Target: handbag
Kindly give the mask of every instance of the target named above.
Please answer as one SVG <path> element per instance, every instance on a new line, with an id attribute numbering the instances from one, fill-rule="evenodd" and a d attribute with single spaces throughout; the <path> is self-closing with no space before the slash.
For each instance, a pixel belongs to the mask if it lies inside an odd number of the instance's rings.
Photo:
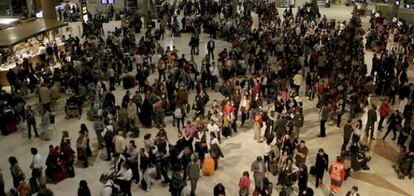
<path id="1" fill-rule="evenodd" d="M 187 104 L 186 108 L 186 112 L 189 113 L 191 108 L 190 109 L 190 104 Z"/>
<path id="2" fill-rule="evenodd" d="M 314 176 L 316 176 L 316 167 L 315 166 L 311 166 L 310 169 L 310 174 Z"/>

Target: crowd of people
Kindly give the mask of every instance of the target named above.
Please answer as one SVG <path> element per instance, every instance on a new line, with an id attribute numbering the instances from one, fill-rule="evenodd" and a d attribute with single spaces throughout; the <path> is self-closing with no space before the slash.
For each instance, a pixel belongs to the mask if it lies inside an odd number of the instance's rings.
<path id="1" fill-rule="evenodd" d="M 28 58 L 7 74 L 12 92 L 0 91 L 1 115 L 1 130 L 4 135 L 17 131 L 16 124 L 26 120 L 29 140 L 34 130 L 35 136 L 50 141 L 50 124 L 54 124 L 54 106 L 57 99 L 67 97 L 65 112 L 69 119 L 74 111 L 80 119 L 85 108 L 89 120 L 93 121 L 98 145 L 107 160 L 114 163 L 108 172 L 104 172 L 100 179 L 103 184 L 100 196 L 131 195 L 132 181 L 146 191 L 150 191 L 154 180 L 163 179 L 162 183 L 169 184 L 169 192 L 175 196 L 180 196 L 189 179 L 191 195 L 196 195 L 200 171 L 205 175 L 214 175 L 220 167 L 220 159 L 224 158 L 221 143 L 238 133 L 241 128 L 253 128 L 252 138 L 265 148 L 243 173 L 238 184 L 240 195 L 272 195 L 275 186 L 281 195 L 291 195 L 298 185 L 297 195 L 313 195 L 314 190 L 308 186 L 309 174 L 315 175 L 315 187 L 320 188 L 325 171 L 331 177 L 330 194 L 335 195 L 352 171 L 369 170 L 370 156 L 369 149 L 361 139 L 378 140 L 375 130 L 388 129 L 381 139 L 385 140 L 391 131 L 401 149 L 400 155 L 394 166 L 400 179 L 414 174 L 414 132 L 412 128 L 414 86 L 409 81 L 407 73 L 413 49 L 413 28 L 404 23 L 394 23 L 372 19 L 370 29 L 366 34 L 355 11 L 349 21 L 336 21 L 320 14 L 316 4 L 306 4 L 295 13 L 289 8 L 279 14 L 274 3 L 262 1 L 258 4 L 245 0 L 236 13 L 229 2 L 201 5 L 196 2 L 184 1 L 176 7 L 167 3 L 160 7 L 158 25 L 145 29 L 142 37 L 136 37 L 142 27 L 141 19 L 127 13 L 121 19 L 121 27 L 104 36 L 102 18 L 97 17 L 84 24 L 82 37 L 67 37 L 63 52 L 50 46 L 44 60 L 33 68 Z M 43 161 L 36 148 L 30 149 L 33 157 L 31 178 L 27 179 L 14 156 L 9 158 L 15 191 L 24 196 L 37 191 L 39 195 L 54 195 L 46 186 L 46 181 L 56 182 L 75 175 L 74 165 L 87 168 L 92 152 L 89 142 L 89 129 L 82 123 L 74 151 L 68 131 L 63 131 L 61 142 L 58 146 L 50 145 L 43 178 Z M 305 126 L 304 98 L 312 100 L 316 97 L 320 116 L 320 137 L 329 137 L 329 124 L 343 129 L 343 142 L 340 153 L 332 164 L 324 149 L 320 147 L 314 161 L 308 160 L 309 150 L 304 139 L 300 137 Z M 174 46 L 163 47 L 160 43 L 167 31 L 173 36 L 189 35 L 189 49 L 191 56 L 187 57 Z M 25 102 L 26 94 L 37 92 L 41 108 L 42 119 L 39 127 L 36 122 L 37 111 Z M 167 115 L 173 117 L 172 125 L 177 127 L 178 141 L 169 141 L 166 120 Z M 143 146 L 136 144 L 134 138 L 139 137 L 141 129 L 158 128 L 157 134 L 145 133 Z M 370 74 L 365 61 L 364 48 L 375 50 Z M 85 180 L 79 183 L 78 196 L 92 195 Z M 113 91 L 123 87 L 126 91 L 119 106 Z M 214 187 L 214 195 L 226 195 L 223 181 Z M 200 47 L 207 47 L 207 53 L 200 63 L 194 60 L 194 55 L 200 55 Z M 231 48 L 215 48 L 217 38 L 231 43 Z M 204 32 L 211 38 L 204 46 L 200 46 L 200 35 Z M 215 90 L 225 97 L 221 100 L 209 98 Z M 387 48 L 388 33 L 394 38 L 391 49 Z M 372 95 L 382 97 L 382 103 L 378 108 Z M 366 124 L 358 117 L 368 108 Z M 258 13 L 258 24 L 254 27 L 252 12 Z M 156 72 L 159 76 L 153 83 L 148 78 Z M 354 187 L 347 195 L 357 195 L 358 188 Z M 156 177 L 151 179 L 151 168 L 155 168 Z M 51 68 L 56 61 L 61 64 L 60 68 Z M 196 94 L 192 102 L 188 96 L 192 93 Z"/>

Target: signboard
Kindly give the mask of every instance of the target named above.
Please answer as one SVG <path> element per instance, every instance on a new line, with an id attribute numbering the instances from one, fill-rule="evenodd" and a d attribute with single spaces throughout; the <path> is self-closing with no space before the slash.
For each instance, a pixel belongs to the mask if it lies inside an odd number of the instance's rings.
<path id="1" fill-rule="evenodd" d="M 101 3 L 104 4 L 114 4 L 114 0 L 101 0 Z"/>

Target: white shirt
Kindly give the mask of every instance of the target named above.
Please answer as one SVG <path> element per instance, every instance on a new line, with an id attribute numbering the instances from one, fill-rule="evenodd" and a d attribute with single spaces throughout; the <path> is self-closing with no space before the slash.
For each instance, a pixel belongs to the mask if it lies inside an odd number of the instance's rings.
<path id="1" fill-rule="evenodd" d="M 42 159 L 39 153 L 35 154 L 37 155 L 33 155 L 32 163 L 32 167 L 35 169 L 41 169 L 42 167 Z"/>
<path id="2" fill-rule="evenodd" d="M 214 123 L 212 126 L 210 122 L 207 126 L 207 129 L 210 135 L 212 133 L 216 134 L 217 137 L 217 133 L 221 130 L 220 129 L 218 125 Z"/>
<path id="3" fill-rule="evenodd" d="M 218 76 L 218 71 L 217 66 L 211 66 L 209 67 L 211 75 L 214 76 Z"/>
<path id="4" fill-rule="evenodd" d="M 302 75 L 303 74 L 296 74 L 293 79 L 293 83 L 298 86 L 300 86 L 302 83 L 304 79 Z"/>
<path id="5" fill-rule="evenodd" d="M 117 174 L 118 175 L 117 179 L 126 181 L 130 181 L 131 180 L 133 176 L 132 171 L 131 169 L 125 170 L 127 169 L 122 168 Z"/>
<path id="6" fill-rule="evenodd" d="M 211 141 L 211 145 L 215 144 L 219 145 L 219 140 L 216 138 L 215 138 Z"/>
<path id="7" fill-rule="evenodd" d="M 101 196 L 111 196 L 112 192 L 112 184 L 113 184 L 112 180 L 108 180 L 108 181 L 104 186 L 104 187 L 101 192 L 100 195 Z"/>
<path id="8" fill-rule="evenodd" d="M 269 156 L 269 155 L 272 150 L 272 146 L 267 144 L 266 142 L 264 149 L 264 154 L 265 156 Z"/>

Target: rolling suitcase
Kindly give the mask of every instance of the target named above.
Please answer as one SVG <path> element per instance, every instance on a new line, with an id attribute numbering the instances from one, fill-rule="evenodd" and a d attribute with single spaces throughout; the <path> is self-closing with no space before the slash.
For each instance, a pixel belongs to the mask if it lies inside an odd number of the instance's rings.
<path id="1" fill-rule="evenodd" d="M 9 134 L 12 133 L 16 132 L 17 131 L 17 127 L 15 122 L 12 122 L 7 125 L 7 129 Z"/>
<path id="2" fill-rule="evenodd" d="M 215 164 L 213 159 L 209 157 L 206 157 L 203 163 L 203 174 L 206 176 L 214 176 L 214 166 Z"/>

